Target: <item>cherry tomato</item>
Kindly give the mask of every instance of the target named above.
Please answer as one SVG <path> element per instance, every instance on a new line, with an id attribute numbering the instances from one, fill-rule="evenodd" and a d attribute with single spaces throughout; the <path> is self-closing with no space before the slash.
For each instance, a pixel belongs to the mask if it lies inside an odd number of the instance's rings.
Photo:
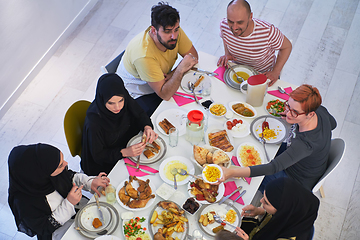
<path id="1" fill-rule="evenodd" d="M 239 123 L 243 124 L 243 122 L 240 118 L 239 121 Z"/>
<path id="2" fill-rule="evenodd" d="M 237 123 L 237 119 L 234 119 L 232 123 L 234 125 L 238 124 Z"/>
<path id="3" fill-rule="evenodd" d="M 233 129 L 231 128 L 233 127 L 228 125 L 227 128 L 229 130 Z"/>

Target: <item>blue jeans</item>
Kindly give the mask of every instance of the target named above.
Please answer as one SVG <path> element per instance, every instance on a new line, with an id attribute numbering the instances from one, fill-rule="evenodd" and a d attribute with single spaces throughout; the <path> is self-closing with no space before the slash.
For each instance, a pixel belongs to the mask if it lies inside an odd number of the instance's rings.
<path id="1" fill-rule="evenodd" d="M 275 179 L 283 177 L 288 177 L 284 170 L 279 172 L 278 172 L 272 175 L 269 175 L 265 176 L 258 190 L 263 194 L 265 187 L 268 183 Z"/>

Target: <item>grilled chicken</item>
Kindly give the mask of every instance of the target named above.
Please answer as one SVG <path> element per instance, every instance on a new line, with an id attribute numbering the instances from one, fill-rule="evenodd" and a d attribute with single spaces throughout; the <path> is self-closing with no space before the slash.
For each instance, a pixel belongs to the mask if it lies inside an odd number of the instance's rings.
<path id="1" fill-rule="evenodd" d="M 127 206 L 131 208 L 141 208 L 145 207 L 147 203 L 150 199 L 155 198 L 155 195 L 154 194 L 152 195 L 148 198 L 143 200 L 137 200 L 135 199 L 130 201 Z"/>

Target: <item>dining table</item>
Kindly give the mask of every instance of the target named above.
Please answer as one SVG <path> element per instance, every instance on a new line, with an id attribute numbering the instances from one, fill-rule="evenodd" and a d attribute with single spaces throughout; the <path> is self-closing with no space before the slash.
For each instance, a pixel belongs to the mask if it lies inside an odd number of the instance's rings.
<path id="1" fill-rule="evenodd" d="M 199 110 L 203 112 L 207 121 L 206 128 L 206 132 L 212 129 L 224 129 L 225 117 L 216 117 L 209 113 L 202 105 L 198 104 L 194 101 L 184 105 L 179 106 L 172 97 L 169 101 L 163 101 L 158 107 L 151 117 L 154 126 L 154 130 L 166 142 L 166 153 L 162 159 L 147 166 L 162 171 L 159 168 L 162 161 L 174 156 L 178 156 L 193 160 L 193 145 L 185 139 L 186 134 L 179 136 L 177 146 L 172 148 L 169 144 L 169 137 L 161 132 L 156 123 L 158 115 L 170 109 L 180 109 L 186 112 L 193 110 Z M 229 112 L 229 103 L 234 101 L 241 102 L 246 102 L 246 95 L 238 90 L 230 87 L 222 81 L 211 75 L 211 92 L 210 96 L 201 96 L 200 102 L 210 99 L 215 102 L 224 104 Z M 228 179 L 228 181 L 234 181 L 237 186 L 242 186 L 246 193 L 242 197 L 244 205 L 235 202 L 234 205 L 240 212 L 243 207 L 251 203 L 263 179 L 263 176 L 251 177 L 250 184 L 242 179 Z M 117 188 L 120 183 L 129 178 L 129 173 L 123 160 L 120 159 L 108 175 L 111 184 Z M 217 62 L 219 58 L 210 54 L 199 51 L 199 57 L 198 68 L 212 72 L 218 69 Z M 175 202 L 181 207 L 189 197 L 188 184 L 179 185 L 177 189 L 168 200 Z M 263 151 L 263 146 L 255 137 L 250 134 L 241 138 L 233 138 L 232 142 L 234 149 L 231 154 L 236 157 L 236 150 L 241 143 L 248 142 L 252 144 Z M 263 105 L 259 107 L 255 107 L 257 114 L 254 118 L 244 118 L 237 116 L 233 116 L 246 122 L 250 123 L 257 117 L 264 115 L 270 116 L 265 107 L 270 100 L 279 99 L 276 97 L 267 93 L 264 97 Z M 164 200 L 159 196 L 155 194 L 155 201 L 149 206 L 142 210 L 134 211 L 135 216 L 151 218 L 151 212 L 158 202 Z M 62 238 L 65 240 L 88 239 L 75 229 L 74 222 Z M 185 213 L 189 223 L 188 234 L 191 236 L 195 229 L 199 229 L 198 214 L 192 215 L 186 212 Z M 158 173 L 151 175 L 145 175 L 156 188 L 160 187 L 164 182 Z M 266 144 L 266 149 L 270 159 L 273 159 L 279 148 L 281 143 L 276 144 Z M 278 86 L 297 88 L 292 84 L 279 79 L 275 84 L 267 89 L 268 91 L 273 90 L 277 90 Z M 116 229 L 111 235 L 125 240 L 121 218 Z M 120 215 L 128 210 L 125 209 L 116 201 L 113 205 Z M 200 175 L 203 169 L 194 163 L 195 175 Z M 106 202 L 106 196 L 100 196 L 100 202 Z M 213 238 L 203 233 L 203 239 L 213 239 Z M 185 93 L 180 86 L 178 92 Z M 93 196 L 89 202 L 95 201 Z M 191 69 L 189 74 L 194 74 Z M 205 145 L 205 141 L 200 144 Z M 154 193 L 156 189 L 152 189 Z"/>

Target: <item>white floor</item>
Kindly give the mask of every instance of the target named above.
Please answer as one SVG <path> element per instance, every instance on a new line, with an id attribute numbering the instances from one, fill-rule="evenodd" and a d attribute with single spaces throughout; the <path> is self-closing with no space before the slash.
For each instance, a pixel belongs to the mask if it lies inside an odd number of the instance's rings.
<path id="1" fill-rule="evenodd" d="M 323 103 L 336 118 L 338 125 L 332 137 L 342 137 L 346 142 L 346 153 L 342 163 L 324 184 L 326 198 L 322 199 L 318 218 L 315 225 L 315 239 L 360 239 L 360 210 L 358 206 L 360 195 L 360 186 L 358 136 L 360 136 L 360 74 L 360 11 L 359 0 L 254 0 L 250 2 L 255 17 L 268 21 L 278 26 L 293 43 L 293 50 L 282 74 L 282 79 L 295 84 L 309 83 L 319 88 L 323 97 Z M 150 9 L 158 0 L 99 0 L 98 4 L 71 36 L 62 45 L 17 101 L 0 121 L 0 239 L 29 239 L 26 235 L 17 232 L 13 217 L 7 203 L 8 174 L 7 157 L 11 149 L 16 145 L 43 142 L 53 144 L 62 150 L 72 169 L 79 170 L 79 158 L 71 158 L 63 132 L 63 118 L 68 107 L 74 102 L 80 99 L 93 100 L 97 79 L 101 75 L 100 68 L 121 52 L 135 35 L 146 28 L 150 22 Z M 219 0 L 170 0 L 170 4 L 179 10 L 181 18 L 181 25 L 192 41 L 197 50 L 218 56 L 223 54 L 222 42 L 219 36 L 219 20 L 226 16 L 226 7 L 229 1 Z"/>

